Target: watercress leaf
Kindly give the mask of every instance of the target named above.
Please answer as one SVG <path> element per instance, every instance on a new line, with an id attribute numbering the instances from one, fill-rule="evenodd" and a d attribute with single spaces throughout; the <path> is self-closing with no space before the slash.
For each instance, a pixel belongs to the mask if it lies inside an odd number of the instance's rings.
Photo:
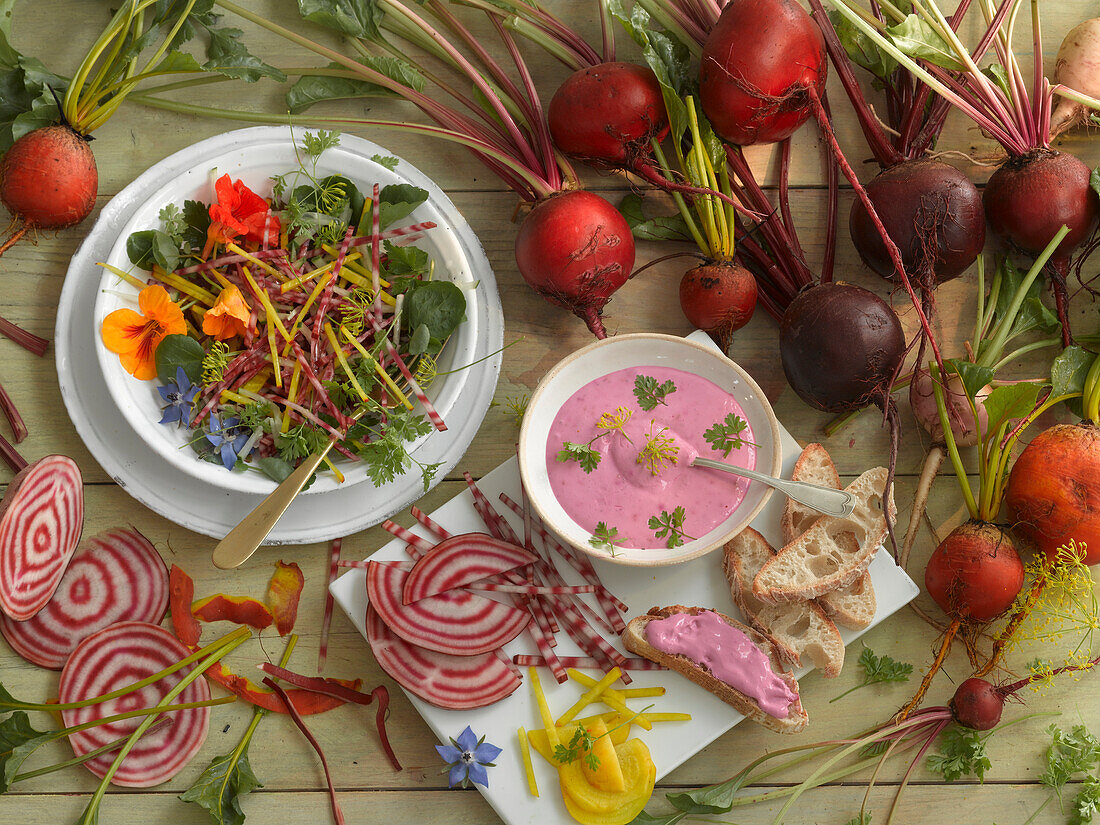
<path id="1" fill-rule="evenodd" d="M 189 381 L 193 384 L 199 384 L 201 376 L 203 360 L 207 354 L 200 343 L 186 335 L 177 334 L 166 336 L 157 347 L 155 357 L 158 378 L 164 385 L 175 381 L 178 368 L 182 368 Z"/>
<path id="2" fill-rule="evenodd" d="M 238 28 L 208 28 L 210 39 L 207 48 L 207 62 L 201 66 L 203 70 L 252 83 L 266 76 L 282 83 L 287 77 L 281 70 L 266 63 L 248 51 L 242 41 L 243 32 Z"/>
<path id="3" fill-rule="evenodd" d="M 829 17 L 841 43 L 852 62 L 868 71 L 882 82 L 889 79 L 897 67 L 896 60 L 878 47 L 865 33 L 845 17 L 834 11 L 830 11 Z"/>
<path id="4" fill-rule="evenodd" d="M 6 793 L 24 761 L 42 745 L 56 738 L 52 733 L 39 731 L 31 726 L 27 712 L 17 711 L 0 723 L 0 793 Z"/>
<path id="5" fill-rule="evenodd" d="M 896 47 L 907 55 L 952 71 L 962 71 L 965 67 L 959 60 L 949 43 L 936 32 L 928 22 L 914 14 L 910 14 L 901 23 L 887 28 L 886 32 Z"/>
<path id="6" fill-rule="evenodd" d="M 217 825 L 243 825 L 245 817 L 240 805 L 240 797 L 262 786 L 252 770 L 246 750 L 236 760 L 233 753 L 215 757 L 192 786 L 179 796 L 182 801 L 195 803 L 206 810 Z"/>
<path id="7" fill-rule="evenodd" d="M 383 245 L 386 261 L 383 268 L 387 280 L 412 275 L 419 275 L 426 274 L 430 268 L 430 256 L 426 251 L 414 246 L 398 246 L 389 241 L 384 241 Z"/>
<path id="8" fill-rule="evenodd" d="M 1071 345 L 1065 349 L 1054 359 L 1051 368 L 1052 397 L 1082 392 L 1087 374 L 1098 356 L 1077 345 Z"/>
<path id="9" fill-rule="evenodd" d="M 430 331 L 426 324 L 422 323 L 415 327 L 410 337 L 409 345 L 409 351 L 411 355 L 419 355 L 426 352 L 431 339 Z"/>
<path id="10" fill-rule="evenodd" d="M 294 468 L 290 463 L 277 456 L 267 456 L 255 460 L 254 465 L 266 475 L 277 483 L 281 483 L 293 472 Z"/>
<path id="11" fill-rule="evenodd" d="M 693 242 L 693 238 L 681 214 L 677 213 L 667 216 L 659 216 L 649 219 L 645 218 L 642 208 L 642 196 L 632 193 L 623 198 L 618 208 L 630 227 L 634 237 L 643 240 L 661 241 L 668 240 Z"/>
<path id="12" fill-rule="evenodd" d="M 364 98 L 397 97 L 397 93 L 380 85 L 368 81 L 349 78 L 312 75 L 304 75 L 287 92 L 286 101 L 291 114 L 297 114 L 322 101 Z M 416 67 L 407 61 L 395 57 L 370 55 L 360 57 L 359 61 L 386 76 L 417 91 L 422 91 L 424 87 L 424 77 Z M 342 64 L 330 63 L 329 68 L 343 69 Z"/>
<path id="13" fill-rule="evenodd" d="M 127 239 L 126 246 L 127 255 L 133 264 L 147 270 L 151 270 L 155 264 L 169 271 L 176 269 L 179 263 L 179 248 L 169 235 L 159 229 L 149 229 L 132 233 Z"/>
<path id="14" fill-rule="evenodd" d="M 298 0 L 298 5 L 301 16 L 307 20 L 329 27 L 348 35 L 374 40 L 381 38 L 379 25 L 385 14 L 378 3 L 369 0 Z"/>
<path id="15" fill-rule="evenodd" d="M 428 194 L 426 190 L 410 184 L 391 184 L 382 188 L 379 195 L 381 203 L 380 214 L 380 224 L 383 229 L 397 221 L 408 216 L 418 207 L 427 200 Z"/>
<path id="16" fill-rule="evenodd" d="M 1021 383 L 995 387 L 983 402 L 988 416 L 989 432 L 995 432 L 1004 422 L 1022 418 L 1032 412 L 1037 400 L 1040 386 L 1032 383 Z"/>
<path id="17" fill-rule="evenodd" d="M 466 300 L 462 290 L 450 281 L 419 282 L 406 292 L 404 305 L 409 328 L 414 330 L 421 325 L 427 326 L 431 338 L 445 340 L 465 318 Z"/>
<path id="18" fill-rule="evenodd" d="M 674 806 L 686 814 L 722 814 L 730 811 L 736 795 L 744 785 L 746 775 L 738 774 L 726 782 L 683 793 L 671 793 L 666 795 L 667 800 Z"/>
<path id="19" fill-rule="evenodd" d="M 190 248 L 201 248 L 205 243 L 211 220 L 208 207 L 199 201 L 191 200 L 185 200 L 182 213 L 186 226 L 183 232 L 183 243 Z"/>
<path id="20" fill-rule="evenodd" d="M 953 371 L 959 374 L 965 391 L 970 398 L 974 399 L 979 391 L 993 379 L 995 372 L 992 368 L 980 366 L 964 359 L 949 359 L 944 363 L 949 372 Z"/>

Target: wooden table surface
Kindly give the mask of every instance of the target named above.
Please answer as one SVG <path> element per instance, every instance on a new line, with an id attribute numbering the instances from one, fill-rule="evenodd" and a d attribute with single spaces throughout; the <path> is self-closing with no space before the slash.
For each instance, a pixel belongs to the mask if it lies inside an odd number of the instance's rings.
<path id="1" fill-rule="evenodd" d="M 30 461 L 51 452 L 71 455 L 83 469 L 87 507 L 85 536 L 116 525 L 133 525 L 152 540 L 168 562 L 179 564 L 195 577 L 198 593 L 228 592 L 262 596 L 275 558 L 294 559 L 307 577 L 297 629 L 302 638 L 294 660 L 303 672 L 314 668 L 328 560 L 327 544 L 264 550 L 236 572 L 219 572 L 208 562 L 213 540 L 184 530 L 142 507 L 111 481 L 83 446 L 62 406 L 51 352 L 41 360 L 0 339 L 0 378 L 27 419 L 31 435 L 19 447 Z M 345 707 L 309 720 L 325 750 L 348 822 L 494 822 L 498 819 L 476 791 L 448 791 L 432 736 L 403 695 L 378 668 L 362 638 L 338 611 L 333 623 L 327 674 L 389 684 L 394 702 L 388 729 L 406 770 L 395 774 L 379 751 L 371 708 Z M 412 161 L 444 188 L 478 233 L 493 265 L 505 311 L 507 343 L 496 400 L 529 392 L 552 364 L 592 339 L 579 320 L 542 302 L 522 282 L 512 256 L 516 199 L 461 150 L 450 145 L 368 130 L 356 131 Z M 1049 738 L 1042 719 L 1027 722 L 990 740 L 991 767 L 984 785 L 969 781 L 946 785 L 921 767 L 898 812 L 901 823 L 1021 823 L 1047 794 L 1037 782 Z M 251 747 L 252 767 L 265 786 L 245 798 L 243 807 L 251 823 L 329 822 L 323 775 L 314 754 L 285 717 L 264 720 Z M 101 181 L 96 212 L 140 172 L 183 146 L 240 125 L 193 118 L 126 105 L 94 136 Z M 55 311 L 69 259 L 95 219 L 95 213 L 81 226 L 19 245 L 3 256 L 0 313 L 43 336 L 53 337 Z M 167 785 L 146 790 L 109 793 L 100 822 L 196 825 L 209 821 L 205 811 L 177 800 L 213 756 L 233 749 L 251 710 L 237 702 L 214 710 L 208 741 L 196 759 Z M 16 3 L 14 44 L 61 74 L 70 74 L 106 19 L 107 4 L 75 0 Z M 801 695 L 814 723 L 795 742 L 842 737 L 889 717 L 915 686 L 872 687 L 832 706 L 827 700 L 859 681 L 859 670 L 852 664 L 831 684 L 812 674 L 803 681 Z M 804 406 L 786 386 L 779 366 L 776 325 L 762 310 L 734 339 L 730 354 L 760 381 L 783 423 L 802 443 L 821 439 L 825 417 Z M 675 299 L 682 264 L 674 261 L 652 268 L 620 291 L 606 311 L 608 332 L 689 332 Z M 0 824 L 75 820 L 97 782 L 78 768 L 16 785 L 0 802 Z M 756 726 L 743 723 L 668 776 L 657 791 L 720 781 L 764 751 L 791 743 Z M 810 260 L 820 260 L 824 213 L 817 131 L 806 127 L 796 136 L 791 197 Z M 495 407 L 458 468 L 419 503 L 428 512 L 461 491 L 461 470 L 480 477 L 510 456 L 517 431 L 505 410 Z M 885 460 L 888 440 L 877 416 L 868 413 L 826 442 L 846 479 Z M 925 667 L 937 633 L 906 609 L 865 637 L 874 650 Z M 1100 702 L 1087 674 L 1079 683 L 1066 678 L 1030 700 L 1029 710 L 1061 711 L 1060 724 L 1084 723 L 1100 731 Z M 857 783 L 823 787 L 803 799 L 788 822 L 842 824 L 857 813 L 865 788 Z M 951 354 L 973 321 L 974 281 L 969 275 L 943 287 L 938 293 L 940 337 Z M 4 645 L 0 650 L 0 679 L 13 694 L 38 701 L 54 694 L 58 675 L 27 664 Z M 221 85 L 194 98 L 268 112 L 284 111 L 278 87 Z M 899 522 L 906 524 L 911 493 L 925 447 L 903 404 L 907 433 L 898 463 Z M 1066 30 L 1096 7 L 1091 0 L 1043 3 L 1047 66 Z M 238 21 L 253 52 L 280 66 L 318 65 L 314 57 Z M 889 286 L 863 269 L 842 227 L 836 275 L 889 295 Z M 954 114 L 939 147 L 981 155 L 992 145 Z M 957 517 L 961 503 L 954 480 L 944 475 L 934 490 L 929 512 L 935 525 Z M 838 88 L 833 95 L 841 141 L 856 163 L 869 156 Z M 960 649 L 936 679 L 928 701 L 941 704 L 970 669 Z M 370 101 L 329 106 L 328 111 L 403 119 L 410 109 L 398 101 Z M 552 0 L 549 6 L 584 32 L 594 32 L 590 0 Z M 344 558 L 364 558 L 389 538 L 377 527 L 345 539 Z M 291 0 L 248 0 L 249 7 L 303 30 Z M 532 52 L 532 67 L 547 98 L 566 71 Z M 1062 144 L 1093 166 L 1100 164 L 1100 141 L 1076 134 Z M 632 185 L 622 177 L 586 175 L 587 184 L 617 201 Z M 280 643 L 265 633 L 266 652 L 253 642 L 233 656 L 239 666 L 275 655 Z M 889 768 L 871 800 L 879 822 L 900 775 Z M 1080 330 L 1097 331 L 1096 305 L 1078 298 L 1072 315 Z M 773 149 L 763 146 L 748 153 L 759 176 L 774 181 Z M 917 545 L 910 569 L 918 581 L 934 541 L 926 531 Z M 739 809 L 737 823 L 768 823 L 775 809 Z M 33 766 L 67 758 L 67 746 L 57 745 L 34 757 Z M 668 251 L 664 246 L 640 244 L 639 264 Z M 903 294 L 891 298 L 909 329 L 914 319 Z M 1036 822 L 1063 822 L 1057 804 L 1051 804 Z M 987 170 L 961 162 L 977 181 L 984 180 Z M 843 216 L 852 200 L 848 189 L 842 192 Z M 74 272 L 69 277 L 95 277 L 97 272 Z M 1007 718 L 1025 712 L 1010 705 Z"/>

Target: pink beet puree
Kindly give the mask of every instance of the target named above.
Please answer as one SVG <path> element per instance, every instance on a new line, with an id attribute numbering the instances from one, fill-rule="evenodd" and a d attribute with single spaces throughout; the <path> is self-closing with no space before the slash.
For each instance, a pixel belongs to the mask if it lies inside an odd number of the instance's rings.
<path id="1" fill-rule="evenodd" d="M 771 669 L 769 658 L 744 632 L 728 624 L 714 612 L 706 611 L 696 615 L 676 614 L 664 619 L 653 620 L 647 623 L 645 630 L 647 640 L 653 647 L 666 653 L 683 655 L 705 668 L 716 678 L 755 700 L 763 711 L 773 717 L 782 719 L 788 716 L 790 704 L 797 698 L 786 683 Z"/>
<path id="2" fill-rule="evenodd" d="M 739 506 L 750 482 L 719 471 L 689 467 L 691 459 L 697 455 L 723 460 L 752 470 L 756 464 L 756 448 L 747 443 L 725 457 L 705 440 L 704 433 L 732 413 L 744 419 L 744 412 L 734 397 L 711 381 L 679 369 L 663 367 L 636 367 L 613 372 L 587 383 L 565 402 L 552 424 L 547 441 L 546 461 L 551 488 L 563 509 L 582 528 L 593 533 L 599 521 L 618 531 L 620 547 L 651 548 L 666 547 L 668 538 L 657 538 L 648 526 L 649 518 L 682 505 L 686 513 L 682 529 L 688 537 L 699 538 L 720 524 Z M 565 442 L 584 444 L 600 432 L 596 425 L 604 413 L 613 413 L 620 405 L 633 413 L 623 432 L 599 436 L 590 446 L 602 455 L 597 468 L 587 474 L 577 461 L 560 462 L 556 459 Z M 664 429 L 679 450 L 674 461 L 655 474 L 637 460 L 649 433 Z M 671 379 L 677 388 L 652 410 L 642 410 L 634 394 L 635 378 L 640 375 L 654 377 L 659 384 Z M 746 442 L 756 442 L 750 426 L 738 435 Z"/>

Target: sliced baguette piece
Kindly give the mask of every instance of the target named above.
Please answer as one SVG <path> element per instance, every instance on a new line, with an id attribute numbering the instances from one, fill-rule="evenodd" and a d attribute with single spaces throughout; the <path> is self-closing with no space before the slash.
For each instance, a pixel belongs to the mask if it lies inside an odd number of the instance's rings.
<path id="1" fill-rule="evenodd" d="M 786 683 L 796 697 L 789 707 L 788 717 L 782 719 L 769 715 L 761 709 L 755 700 L 711 675 L 709 671 L 685 656 L 665 653 L 650 645 L 645 634 L 645 627 L 650 621 L 681 613 L 693 615 L 706 612 L 705 608 L 676 605 L 662 608 L 652 607 L 648 614 L 633 618 L 622 633 L 623 645 L 630 651 L 674 670 L 714 694 L 750 719 L 774 731 L 781 733 L 797 733 L 805 728 L 809 720 L 798 693 L 798 683 L 784 668 L 773 643 L 768 637 L 754 629 L 716 611 L 717 615 L 729 624 L 745 633 L 770 659 L 773 671 Z"/>
<path id="2" fill-rule="evenodd" d="M 801 666 L 803 656 L 807 656 L 824 677 L 833 678 L 840 674 L 844 662 L 845 646 L 838 629 L 820 605 L 810 600 L 773 605 L 761 602 L 752 594 L 752 583 L 760 568 L 775 555 L 775 551 L 761 534 L 749 527 L 725 544 L 723 566 L 732 596 L 742 613 L 755 626 L 772 637 L 782 659 L 795 666 Z"/>
<path id="3" fill-rule="evenodd" d="M 835 623 L 854 629 L 863 629 L 872 622 L 877 610 L 877 601 L 870 575 L 866 572 L 852 584 L 821 595 L 817 601 Z M 791 479 L 841 489 L 840 477 L 828 451 L 819 443 L 810 443 L 802 452 L 794 468 Z M 788 498 L 781 521 L 784 544 L 788 544 L 803 534 L 822 516 L 815 511 Z M 856 540 L 853 534 L 841 534 L 835 537 L 838 543 L 851 545 L 850 552 L 856 552 Z"/>
<path id="4" fill-rule="evenodd" d="M 854 583 L 866 570 L 886 534 L 886 524 L 882 498 L 887 475 L 886 468 L 875 468 L 864 473 L 845 489 L 858 498 L 855 512 L 847 518 L 823 518 L 814 523 L 806 533 L 784 546 L 774 558 L 766 562 L 754 580 L 753 593 L 761 601 L 775 603 L 811 599 Z M 846 535 L 854 536 L 856 543 L 854 547 L 849 539 L 837 538 Z M 890 501 L 891 515 L 895 509 Z"/>

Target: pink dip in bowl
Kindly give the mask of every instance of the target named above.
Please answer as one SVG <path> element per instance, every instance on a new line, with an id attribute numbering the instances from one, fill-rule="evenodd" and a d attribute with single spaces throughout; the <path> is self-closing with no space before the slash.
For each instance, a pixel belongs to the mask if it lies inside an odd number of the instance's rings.
<path id="1" fill-rule="evenodd" d="M 741 503 L 750 481 L 727 474 L 688 466 L 696 455 L 722 460 L 753 470 L 756 465 L 755 439 L 750 425 L 737 435 L 746 443 L 725 456 L 704 439 L 704 433 L 733 413 L 744 421 L 745 413 L 734 397 L 710 380 L 679 369 L 651 366 L 626 368 L 604 375 L 583 386 L 566 401 L 555 417 L 547 438 L 546 465 L 551 489 L 562 508 L 583 529 L 593 534 L 599 521 L 616 530 L 622 547 L 649 549 L 667 546 L 668 537 L 657 538 L 647 524 L 650 518 L 683 506 L 685 515 L 682 527 L 686 541 L 706 534 L 727 519 Z M 557 457 L 565 442 L 584 444 L 603 431 L 596 427 L 603 413 L 613 413 L 621 405 L 632 413 L 622 431 L 599 436 L 590 446 L 602 455 L 596 468 L 587 474 L 577 461 L 560 462 Z M 674 463 L 669 463 L 655 475 L 638 457 L 650 434 L 662 431 L 678 448 Z M 670 379 L 677 387 L 650 411 L 643 410 L 634 394 L 635 380 L 638 375 L 652 377 L 660 384 Z"/>

